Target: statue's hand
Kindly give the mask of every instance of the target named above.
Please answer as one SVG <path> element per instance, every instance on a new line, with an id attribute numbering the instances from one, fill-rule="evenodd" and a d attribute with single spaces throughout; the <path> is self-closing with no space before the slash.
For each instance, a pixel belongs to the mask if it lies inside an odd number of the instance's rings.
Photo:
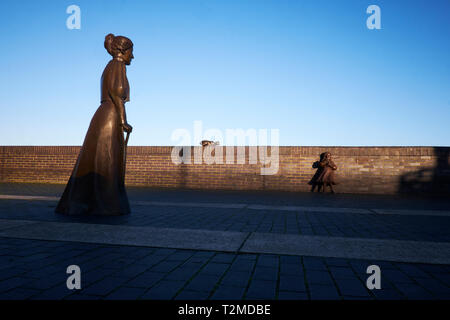
<path id="1" fill-rule="evenodd" d="M 127 123 L 123 123 L 122 125 L 124 132 L 131 133 L 132 131 L 132 126 Z"/>

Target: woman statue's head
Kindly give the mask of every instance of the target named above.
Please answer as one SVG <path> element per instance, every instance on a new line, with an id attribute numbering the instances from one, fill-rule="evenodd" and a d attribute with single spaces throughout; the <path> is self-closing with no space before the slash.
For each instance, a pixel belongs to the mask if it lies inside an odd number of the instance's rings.
<path id="1" fill-rule="evenodd" d="M 325 153 L 321 153 L 320 156 L 320 161 L 329 160 L 331 159 L 331 153 L 329 152 L 323 152 Z"/>
<path id="2" fill-rule="evenodd" d="M 104 46 L 108 53 L 115 58 L 124 61 L 125 64 L 129 65 L 131 61 L 134 58 L 133 53 L 133 45 L 132 41 L 128 38 L 123 36 L 115 36 L 112 34 L 108 34 L 105 38 Z"/>

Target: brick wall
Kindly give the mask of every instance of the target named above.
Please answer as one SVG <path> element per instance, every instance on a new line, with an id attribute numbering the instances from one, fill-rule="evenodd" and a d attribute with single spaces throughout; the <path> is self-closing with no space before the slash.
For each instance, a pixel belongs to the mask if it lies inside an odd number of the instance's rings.
<path id="1" fill-rule="evenodd" d="M 450 148 L 444 147 L 279 147 L 279 171 L 273 175 L 261 175 L 260 171 L 263 166 L 260 160 L 255 164 L 248 164 L 249 147 L 245 147 L 246 156 L 244 164 L 194 164 L 194 152 L 202 152 L 202 147 L 190 147 L 192 163 L 175 165 L 171 159 L 172 147 L 128 147 L 126 185 L 169 188 L 221 189 L 236 190 L 264 190 L 309 191 L 310 187 L 307 183 L 314 174 L 313 163 L 319 159 L 319 154 L 325 151 L 330 151 L 338 168 L 336 178 L 340 183 L 336 188 L 336 192 L 353 193 L 368 193 L 387 194 L 409 192 L 441 193 L 450 194 L 450 167 L 449 162 Z M 80 148 L 71 146 L 0 146 L 0 182 L 65 183 L 69 178 Z M 235 157 L 238 151 L 234 148 Z M 227 154 L 224 147 L 223 154 Z"/>

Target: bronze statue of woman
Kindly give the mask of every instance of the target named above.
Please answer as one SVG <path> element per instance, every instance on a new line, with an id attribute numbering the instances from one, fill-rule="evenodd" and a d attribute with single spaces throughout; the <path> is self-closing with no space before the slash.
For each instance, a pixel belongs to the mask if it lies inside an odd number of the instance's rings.
<path id="1" fill-rule="evenodd" d="M 103 72 L 101 80 L 101 104 L 95 113 L 92 119 L 73 171 L 55 211 L 67 215 L 122 215 L 130 213 L 129 203 L 125 188 L 126 143 L 124 137 L 124 132 L 128 134 L 132 131 L 132 127 L 127 123 L 125 108 L 125 104 L 129 99 L 129 85 L 126 74 L 126 65 L 129 65 L 133 57 L 133 44 L 131 40 L 125 37 L 108 34 L 105 38 L 104 46 L 113 59 L 109 62 Z"/>

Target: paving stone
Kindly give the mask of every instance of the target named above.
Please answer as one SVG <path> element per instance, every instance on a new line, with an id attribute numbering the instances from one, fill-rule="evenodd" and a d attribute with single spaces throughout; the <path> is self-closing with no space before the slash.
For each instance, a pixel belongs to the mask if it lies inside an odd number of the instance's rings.
<path id="1" fill-rule="evenodd" d="M 315 270 L 311 270 L 306 272 L 306 279 L 308 284 L 321 284 L 325 285 L 334 286 L 334 283 L 329 272 L 327 271 Z"/>
<path id="2" fill-rule="evenodd" d="M 260 255 L 257 261 L 257 267 L 263 267 L 278 268 L 279 259 L 278 256 L 272 255 Z"/>
<path id="3" fill-rule="evenodd" d="M 381 270 L 382 277 L 386 277 L 388 279 L 392 282 L 397 283 L 414 283 L 414 281 L 404 273 L 400 271 L 396 270 Z"/>
<path id="4" fill-rule="evenodd" d="M 311 284 L 310 283 L 308 288 L 312 300 L 340 300 L 341 298 L 335 286 L 333 285 Z"/>
<path id="5" fill-rule="evenodd" d="M 322 259 L 321 258 L 311 257 L 303 257 L 303 264 L 306 270 L 319 270 L 326 271 L 327 269 Z"/>
<path id="6" fill-rule="evenodd" d="M 153 252 L 153 255 L 168 256 L 174 254 L 177 250 L 175 249 L 159 248 Z"/>
<path id="7" fill-rule="evenodd" d="M 209 260 L 213 255 L 214 257 L 214 252 L 204 251 L 197 251 L 189 260 L 189 261 L 194 262 L 205 262 Z"/>
<path id="8" fill-rule="evenodd" d="M 27 288 L 42 290 L 48 289 L 54 287 L 58 285 L 62 286 L 66 286 L 66 283 L 68 275 L 66 274 L 53 274 L 53 275 L 45 277 L 38 279 L 34 279 L 28 282 L 23 284 L 22 287 Z"/>
<path id="9" fill-rule="evenodd" d="M 127 282 L 127 286 L 135 287 L 148 288 L 152 287 L 154 285 L 159 281 L 166 276 L 166 274 L 147 271 L 141 274 L 135 278 Z"/>
<path id="10" fill-rule="evenodd" d="M 126 247 L 119 247 L 119 249 L 126 251 L 127 256 L 131 258 L 138 259 L 140 259 L 150 255 L 156 251 L 156 249 L 152 248 L 137 247 L 133 247 L 132 250 L 128 246 Z"/>
<path id="11" fill-rule="evenodd" d="M 399 291 L 391 288 L 383 288 L 383 283 L 381 289 L 375 289 L 371 290 L 372 294 L 377 298 L 375 299 L 384 300 L 404 300 L 405 298 Z"/>
<path id="12" fill-rule="evenodd" d="M 86 272 L 98 269 L 99 268 L 104 267 L 107 263 L 104 259 L 100 258 L 95 258 L 97 259 L 89 260 L 88 262 L 84 262 L 77 265 L 79 265 L 82 272 Z"/>
<path id="13" fill-rule="evenodd" d="M 161 255 L 157 255 L 151 254 L 137 260 L 134 264 L 137 265 L 135 264 L 143 265 L 149 268 L 155 265 L 156 265 L 165 259 L 165 256 Z"/>
<path id="14" fill-rule="evenodd" d="M 126 279 L 125 278 L 113 277 L 109 276 L 105 278 L 83 289 L 82 289 L 84 294 L 91 295 L 101 295 L 103 296 L 108 294 L 125 283 Z"/>
<path id="15" fill-rule="evenodd" d="M 280 257 L 280 261 L 281 265 L 290 264 L 297 265 L 301 265 L 302 261 L 300 256 L 291 256 L 281 255 Z"/>
<path id="16" fill-rule="evenodd" d="M 347 278 L 349 279 L 336 279 L 337 284 L 340 291 L 343 296 L 369 297 L 369 294 L 365 286 L 365 285 L 355 278 L 356 279 Z"/>
<path id="17" fill-rule="evenodd" d="M 230 264 L 218 263 L 209 262 L 201 271 L 201 274 L 212 275 L 223 275 L 230 266 Z"/>
<path id="18" fill-rule="evenodd" d="M 167 261 L 184 261 L 190 258 L 194 253 L 193 251 L 184 250 L 180 250 L 176 252 L 167 257 Z"/>
<path id="19" fill-rule="evenodd" d="M 179 267 L 170 273 L 164 278 L 167 280 L 181 280 L 186 281 L 190 279 L 194 274 L 198 272 L 199 268 L 185 267 Z"/>
<path id="20" fill-rule="evenodd" d="M 366 270 L 369 265 L 375 265 L 379 266 L 382 271 L 385 270 L 398 270 L 398 268 L 395 264 L 395 263 L 387 261 L 381 261 L 374 260 L 370 261 L 367 261 Z"/>
<path id="21" fill-rule="evenodd" d="M 103 270 L 99 271 L 98 269 L 96 270 L 92 270 L 88 272 L 84 272 L 82 268 L 81 273 L 81 284 L 82 288 L 90 285 L 101 280 L 102 279 L 108 276 L 109 274 L 103 272 Z"/>
<path id="22" fill-rule="evenodd" d="M 99 300 L 103 298 L 101 296 L 87 295 L 79 293 L 75 293 L 75 294 L 70 295 L 64 298 L 64 300 L 84 300 L 82 301 L 91 300 Z"/>
<path id="23" fill-rule="evenodd" d="M 234 260 L 235 256 L 234 254 L 222 253 L 218 253 L 212 258 L 211 262 L 218 263 L 230 263 Z"/>
<path id="24" fill-rule="evenodd" d="M 347 267 L 349 266 L 348 259 L 338 258 L 330 258 L 328 257 L 324 259 L 326 264 L 329 266 L 342 267 Z"/>
<path id="25" fill-rule="evenodd" d="M 341 279 L 356 278 L 356 276 L 352 269 L 349 267 L 329 267 L 329 269 L 334 279 Z"/>
<path id="26" fill-rule="evenodd" d="M 186 290 L 199 291 L 211 292 L 220 279 L 220 276 L 214 275 L 198 275 L 188 283 L 186 287 Z"/>
<path id="27" fill-rule="evenodd" d="M 340 297 L 344 300 L 373 300 L 375 299 L 371 296 L 361 297 L 363 296 L 342 296 Z"/>
<path id="28" fill-rule="evenodd" d="M 248 271 L 253 270 L 253 269 L 255 265 L 255 261 L 251 260 L 235 260 L 232 264 L 230 268 L 230 270 L 235 271 Z"/>
<path id="29" fill-rule="evenodd" d="M 245 296 L 245 299 L 265 299 L 270 300 L 275 299 L 276 291 L 276 282 L 274 281 L 256 280 L 252 280 Z"/>
<path id="30" fill-rule="evenodd" d="M 296 292 L 284 291 L 280 291 L 278 295 L 278 300 L 308 300 L 309 298 L 306 292 Z"/>
<path id="31" fill-rule="evenodd" d="M 299 277 L 287 275 L 281 275 L 280 277 L 279 290 L 282 291 L 306 292 L 305 282 L 303 277 Z"/>
<path id="32" fill-rule="evenodd" d="M 432 293 L 437 296 L 446 294 L 450 294 L 450 287 L 449 287 L 442 282 L 432 278 L 423 278 L 419 277 L 413 279 L 421 286 Z"/>
<path id="33" fill-rule="evenodd" d="M 446 273 L 448 272 L 445 267 L 445 266 L 440 265 L 424 264 L 417 264 L 417 268 L 418 267 L 425 272 L 430 274 L 441 273 Z"/>
<path id="34" fill-rule="evenodd" d="M 241 300 L 243 297 L 246 288 L 245 287 L 233 286 L 220 285 L 215 291 L 211 299 L 216 300 Z"/>
<path id="35" fill-rule="evenodd" d="M 6 292 L 0 293 L 0 300 L 25 300 L 30 298 L 40 293 L 40 291 L 39 290 L 23 288 L 16 288 Z"/>
<path id="36" fill-rule="evenodd" d="M 432 276 L 436 279 L 437 279 L 443 283 L 448 287 L 450 287 L 450 273 L 437 273 Z"/>
<path id="37" fill-rule="evenodd" d="M 191 268 L 199 270 L 208 263 L 206 262 L 193 261 L 189 260 L 190 261 L 185 262 L 179 266 L 177 267 L 180 268 L 187 268 L 187 269 Z"/>
<path id="38" fill-rule="evenodd" d="M 0 293 L 5 292 L 10 290 L 21 286 L 31 281 L 28 279 L 17 277 L 13 277 L 15 278 L 11 278 L 1 281 L 0 282 Z"/>
<path id="39" fill-rule="evenodd" d="M 76 258 L 78 256 L 80 256 L 86 253 L 86 251 L 84 250 L 71 250 L 66 248 L 62 248 L 61 251 L 62 252 L 57 252 L 57 250 L 52 250 L 56 255 L 52 257 L 54 260 L 58 261 L 65 260 L 65 261 Z M 69 250 L 71 251 L 66 251 Z"/>
<path id="40" fill-rule="evenodd" d="M 43 260 L 45 261 L 47 258 L 51 256 L 51 254 L 45 253 L 34 253 L 30 252 L 29 255 L 26 256 L 21 259 L 21 262 L 24 263 L 28 263 L 33 264 L 34 261 Z"/>
<path id="41" fill-rule="evenodd" d="M 120 288 L 109 294 L 106 298 L 106 299 L 117 300 L 135 300 L 139 299 L 145 292 L 147 290 L 143 288 L 129 287 L 120 287 Z"/>
<path id="42" fill-rule="evenodd" d="M 148 270 L 148 267 L 143 265 L 130 265 L 132 266 L 127 266 L 113 273 L 112 272 L 112 276 L 127 278 L 133 278 L 143 273 Z"/>
<path id="43" fill-rule="evenodd" d="M 252 277 L 255 279 L 262 280 L 272 281 L 276 281 L 278 277 L 278 269 L 270 267 L 265 267 L 257 266 L 255 269 Z"/>
<path id="44" fill-rule="evenodd" d="M 430 293 L 420 286 L 416 284 L 408 283 L 396 283 L 395 285 L 398 290 L 407 297 L 408 300 L 417 300 L 415 299 L 424 300 L 429 300 L 434 299 L 433 295 L 430 294 Z"/>
<path id="45" fill-rule="evenodd" d="M 401 263 L 397 263 L 396 266 L 403 272 L 407 275 L 413 278 L 430 278 L 430 274 L 429 274 L 425 272 L 419 268 L 413 265 L 409 264 Z"/>
<path id="46" fill-rule="evenodd" d="M 39 295 L 32 296 L 31 299 L 34 300 L 60 300 L 74 293 L 74 290 L 69 290 L 65 285 L 63 286 L 57 286 L 41 292 Z"/>
<path id="47" fill-rule="evenodd" d="M 301 275 L 304 273 L 303 268 L 301 264 L 282 263 L 280 265 L 280 274 L 300 275 Z"/>
<path id="48" fill-rule="evenodd" d="M 124 269 L 130 267 L 134 267 L 135 265 L 136 260 L 134 259 L 127 259 L 121 258 L 123 259 L 114 260 L 107 263 L 108 268 L 115 269 Z"/>
<path id="49" fill-rule="evenodd" d="M 152 267 L 151 267 L 150 271 L 155 272 L 169 272 L 173 270 L 179 266 L 180 265 L 180 261 L 162 261 L 156 265 Z"/>
<path id="50" fill-rule="evenodd" d="M 351 260 L 350 259 L 349 264 L 355 273 L 361 276 L 368 276 L 368 274 L 366 273 L 368 265 L 369 266 L 374 264 L 367 261 L 357 260 Z M 381 267 L 380 270 L 382 270 Z"/>
<path id="51" fill-rule="evenodd" d="M 197 291 L 184 290 L 174 298 L 176 299 L 174 300 L 205 300 L 208 298 L 209 294 L 209 292 Z"/>
<path id="52" fill-rule="evenodd" d="M 251 274 L 250 270 L 246 272 L 244 271 L 230 271 L 222 278 L 221 283 L 222 285 L 229 286 L 246 287 L 249 281 Z"/>
<path id="53" fill-rule="evenodd" d="M 24 269 L 15 267 L 13 268 L 9 268 L 1 269 L 0 274 L 0 281 L 4 280 L 18 276 L 23 275 L 27 272 L 26 269 Z"/>
<path id="54" fill-rule="evenodd" d="M 183 281 L 171 281 L 165 280 L 160 282 L 145 293 L 140 299 L 161 300 L 169 300 L 173 299 L 177 292 L 184 286 L 185 282 Z"/>
<path id="55" fill-rule="evenodd" d="M 243 254 L 239 254 L 236 258 L 235 262 L 243 261 L 247 261 L 248 260 L 253 261 L 257 259 L 257 255 L 255 254 L 251 254 L 245 253 Z"/>

